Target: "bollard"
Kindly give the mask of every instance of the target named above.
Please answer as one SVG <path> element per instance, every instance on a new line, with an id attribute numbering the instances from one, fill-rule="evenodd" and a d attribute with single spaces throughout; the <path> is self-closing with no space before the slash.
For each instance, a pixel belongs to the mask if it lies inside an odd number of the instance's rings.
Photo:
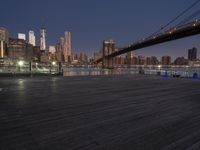
<path id="1" fill-rule="evenodd" d="M 193 78 L 198 78 L 198 74 L 197 73 L 193 73 Z"/>

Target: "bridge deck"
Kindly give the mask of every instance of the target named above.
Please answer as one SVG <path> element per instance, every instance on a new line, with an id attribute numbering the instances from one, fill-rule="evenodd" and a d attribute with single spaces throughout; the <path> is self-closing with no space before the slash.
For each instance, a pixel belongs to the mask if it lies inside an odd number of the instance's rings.
<path id="1" fill-rule="evenodd" d="M 198 21 L 195 21 L 188 23 L 177 28 L 176 27 L 166 31 L 157 35 L 146 38 L 142 39 L 144 40 L 136 41 L 138 42 L 132 44 L 127 47 L 121 48 L 117 51 L 115 51 L 110 54 L 106 54 L 105 57 L 106 58 L 110 58 L 136 50 L 143 48 L 144 48 L 158 44 L 167 42 L 183 38 L 194 35 L 199 34 L 200 34 L 200 22 Z M 98 58 L 100 59 L 95 60 L 95 63 L 99 63 L 99 62 L 103 61 L 103 58 Z"/>
<path id="2" fill-rule="evenodd" d="M 118 77 L 89 77 L 51 78 L 16 79 L 0 78 L 0 149 L 21 149 L 43 149 L 86 150 L 140 150 L 144 149 L 151 150 L 171 149 L 182 150 L 187 148 L 194 149 L 200 149 L 200 96 L 199 92 L 200 88 L 200 81 L 180 79 L 176 79 L 141 76 L 122 76 Z"/>

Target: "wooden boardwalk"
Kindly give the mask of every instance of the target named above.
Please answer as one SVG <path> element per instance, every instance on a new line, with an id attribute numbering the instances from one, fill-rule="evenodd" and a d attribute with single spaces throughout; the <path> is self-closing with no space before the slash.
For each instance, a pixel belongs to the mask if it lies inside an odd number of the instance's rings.
<path id="1" fill-rule="evenodd" d="M 79 77 L 57 78 L 50 78 L 46 77 L 17 79 L 18 78 L 0 78 L 0 150 L 47 150 L 51 149 L 56 150 L 186 150 L 200 150 L 200 81 L 194 80 L 178 79 L 155 77 L 134 75 L 136 76 L 119 76 L 97 77 Z"/>

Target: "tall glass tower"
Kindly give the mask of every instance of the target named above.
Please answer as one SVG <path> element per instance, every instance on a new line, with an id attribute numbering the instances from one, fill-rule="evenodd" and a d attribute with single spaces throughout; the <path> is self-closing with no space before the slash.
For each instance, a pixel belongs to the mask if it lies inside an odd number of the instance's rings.
<path id="1" fill-rule="evenodd" d="M 42 51 L 46 51 L 46 29 L 45 28 L 41 28 L 40 33 L 40 48 Z"/>
<path id="2" fill-rule="evenodd" d="M 5 48 L 6 50 L 6 44 L 8 44 L 9 34 L 7 29 L 2 27 L 0 27 L 0 58 L 4 58 Z"/>
<path id="3" fill-rule="evenodd" d="M 29 31 L 29 44 L 32 44 L 34 47 L 36 45 L 35 38 L 34 31 Z"/>
<path id="4" fill-rule="evenodd" d="M 63 51 L 65 62 L 70 62 L 71 60 L 72 51 L 71 48 L 71 33 L 67 31 L 65 32 L 64 47 L 64 51 Z"/>

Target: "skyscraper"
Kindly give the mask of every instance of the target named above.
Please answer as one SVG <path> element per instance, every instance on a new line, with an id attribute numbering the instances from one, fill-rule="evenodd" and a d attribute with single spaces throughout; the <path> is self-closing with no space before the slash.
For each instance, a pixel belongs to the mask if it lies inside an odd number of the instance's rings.
<path id="1" fill-rule="evenodd" d="M 60 37 L 60 43 L 59 41 L 60 45 L 60 62 L 64 62 L 65 61 L 64 56 L 64 45 L 65 41 L 64 37 Z"/>
<path id="2" fill-rule="evenodd" d="M 64 37 L 60 37 L 59 46 L 60 44 L 60 51 L 63 56 L 64 47 L 65 41 Z"/>
<path id="3" fill-rule="evenodd" d="M 40 48 L 42 51 L 46 51 L 46 29 L 45 28 L 41 28 L 40 33 Z"/>
<path id="4" fill-rule="evenodd" d="M 49 48 L 49 53 L 53 54 L 57 51 L 56 50 L 55 46 L 50 45 Z"/>
<path id="5" fill-rule="evenodd" d="M 26 40 L 26 35 L 23 33 L 18 33 L 18 39 Z"/>
<path id="6" fill-rule="evenodd" d="M 133 58 L 137 56 L 136 55 L 134 51 L 130 51 L 132 52 L 128 52 L 126 56 L 126 63 L 129 65 L 133 64 Z"/>
<path id="7" fill-rule="evenodd" d="M 6 49 L 6 46 L 8 43 L 9 34 L 7 29 L 2 27 L 0 27 L 0 58 L 4 58 L 4 54 Z"/>
<path id="8" fill-rule="evenodd" d="M 36 45 L 35 38 L 34 31 L 29 31 L 29 44 L 32 44 L 34 47 Z"/>
<path id="9" fill-rule="evenodd" d="M 64 48 L 63 53 L 64 57 L 64 61 L 67 62 L 71 62 L 71 57 L 72 53 L 71 48 L 71 33 L 66 31 L 65 33 Z"/>
<path id="10" fill-rule="evenodd" d="M 145 56 L 139 55 L 138 58 L 138 64 L 141 65 L 145 65 L 145 59 L 146 61 Z"/>
<path id="11" fill-rule="evenodd" d="M 194 48 L 188 50 L 188 60 L 193 61 L 195 61 L 197 58 L 197 48 L 194 47 Z"/>
<path id="12" fill-rule="evenodd" d="M 146 60 L 146 65 L 158 65 L 159 63 L 158 59 L 156 58 L 158 57 L 152 56 L 151 57 L 147 57 Z"/>
<path id="13" fill-rule="evenodd" d="M 5 41 L 3 42 L 8 43 L 9 35 L 8 30 L 6 28 L 0 27 L 0 41 Z"/>
<path id="14" fill-rule="evenodd" d="M 188 65 L 188 60 L 183 57 L 177 57 L 174 62 L 174 65 L 180 65 L 178 66 L 184 65 Z"/>
<path id="15" fill-rule="evenodd" d="M 171 65 L 171 57 L 169 56 L 162 56 L 162 61 L 161 59 L 162 65 Z"/>

